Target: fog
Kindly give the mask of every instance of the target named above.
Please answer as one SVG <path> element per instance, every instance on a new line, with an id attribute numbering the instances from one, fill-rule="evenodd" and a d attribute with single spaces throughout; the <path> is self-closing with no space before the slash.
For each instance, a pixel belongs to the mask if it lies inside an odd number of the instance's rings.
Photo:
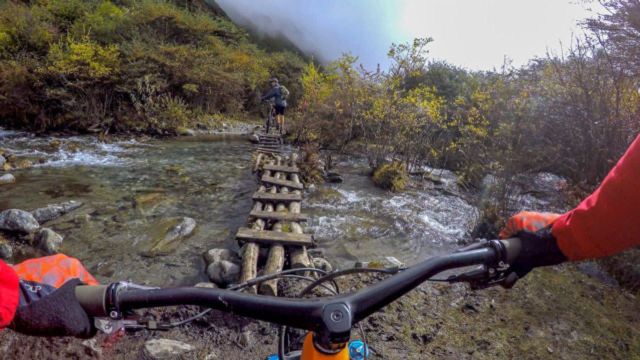
<path id="1" fill-rule="evenodd" d="M 544 56 L 547 50 L 555 51 L 560 48 L 560 43 L 568 44 L 574 35 L 581 32 L 577 22 L 592 14 L 583 6 L 567 0 L 328 0 L 215 0 L 234 22 L 250 28 L 262 35 L 273 37 L 285 37 L 306 53 L 312 55 L 321 62 L 330 61 L 348 52 L 358 56 L 361 63 L 370 68 L 379 63 L 384 67 L 387 63 L 386 53 L 392 42 L 405 42 L 417 37 L 431 36 L 436 40 L 430 47 L 430 54 L 433 58 L 445 60 L 456 65 L 477 70 L 487 70 L 500 67 L 506 57 L 511 60 L 515 66 L 522 65 L 534 56 Z"/>

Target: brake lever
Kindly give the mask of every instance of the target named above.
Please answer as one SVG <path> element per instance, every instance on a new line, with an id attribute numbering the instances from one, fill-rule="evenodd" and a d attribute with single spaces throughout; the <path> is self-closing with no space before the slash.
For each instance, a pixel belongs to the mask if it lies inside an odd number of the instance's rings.
<path id="1" fill-rule="evenodd" d="M 502 258 L 492 264 L 484 264 L 461 274 L 452 275 L 446 280 L 451 283 L 460 282 L 467 282 L 472 290 L 479 290 L 499 285 L 508 288 L 512 287 L 518 279 L 517 275 L 509 270 L 511 266 L 504 261 L 504 255 Z M 490 241 L 483 239 L 475 243 L 457 250 L 455 252 L 462 252 L 476 250 L 488 247 L 494 248 L 498 251 L 502 251 L 500 243 L 496 241 Z"/>

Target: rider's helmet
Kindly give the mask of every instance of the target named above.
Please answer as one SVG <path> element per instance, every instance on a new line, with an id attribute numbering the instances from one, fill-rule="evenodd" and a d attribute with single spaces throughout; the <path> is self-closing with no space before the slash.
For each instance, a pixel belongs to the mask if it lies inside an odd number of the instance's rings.
<path id="1" fill-rule="evenodd" d="M 269 83 L 272 84 L 278 84 L 279 82 L 277 77 L 272 77 L 271 79 L 270 77 Z"/>

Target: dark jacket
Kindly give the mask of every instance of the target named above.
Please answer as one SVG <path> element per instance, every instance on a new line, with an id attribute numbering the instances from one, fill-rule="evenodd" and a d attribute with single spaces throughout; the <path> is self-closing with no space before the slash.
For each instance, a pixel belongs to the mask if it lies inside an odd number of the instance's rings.
<path id="1" fill-rule="evenodd" d="M 284 98 L 283 99 L 282 91 L 280 85 L 276 85 L 264 96 L 262 98 L 263 101 L 266 100 L 274 99 L 276 107 L 277 106 L 286 106 L 286 102 Z"/>

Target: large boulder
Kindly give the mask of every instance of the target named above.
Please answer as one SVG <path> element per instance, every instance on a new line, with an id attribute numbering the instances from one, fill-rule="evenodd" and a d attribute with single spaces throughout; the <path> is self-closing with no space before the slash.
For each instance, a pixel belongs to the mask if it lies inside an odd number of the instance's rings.
<path id="1" fill-rule="evenodd" d="M 160 360 L 179 359 L 184 357 L 189 353 L 197 349 L 190 344 L 170 339 L 153 339 L 146 342 L 144 346 L 144 354 L 147 359 Z"/>
<path id="2" fill-rule="evenodd" d="M 172 252 L 179 245 L 181 241 L 185 239 L 193 233 L 196 227 L 196 222 L 193 218 L 186 217 L 174 218 L 166 219 L 160 222 L 153 227 L 150 234 L 151 240 L 151 244 L 148 250 L 142 254 L 146 256 L 151 256 L 166 255 Z"/>
<path id="3" fill-rule="evenodd" d="M 35 245 L 44 252 L 48 254 L 53 254 L 57 253 L 63 241 L 63 237 L 52 230 L 48 228 L 42 228 L 35 238 Z"/>
<path id="4" fill-rule="evenodd" d="M 0 176 L 0 185 L 10 184 L 15 182 L 15 177 L 11 174 L 3 174 L 5 175 Z"/>
<path id="5" fill-rule="evenodd" d="M 43 223 L 57 218 L 84 205 L 82 202 L 71 200 L 63 203 L 48 205 L 47 207 L 41 208 L 36 209 L 31 212 L 34 217 L 39 223 Z"/>
<path id="6" fill-rule="evenodd" d="M 26 211 L 17 209 L 8 209 L 0 212 L 0 230 L 12 231 L 26 233 L 33 233 L 40 227 L 39 223 L 34 216 L 30 213 Z"/>

